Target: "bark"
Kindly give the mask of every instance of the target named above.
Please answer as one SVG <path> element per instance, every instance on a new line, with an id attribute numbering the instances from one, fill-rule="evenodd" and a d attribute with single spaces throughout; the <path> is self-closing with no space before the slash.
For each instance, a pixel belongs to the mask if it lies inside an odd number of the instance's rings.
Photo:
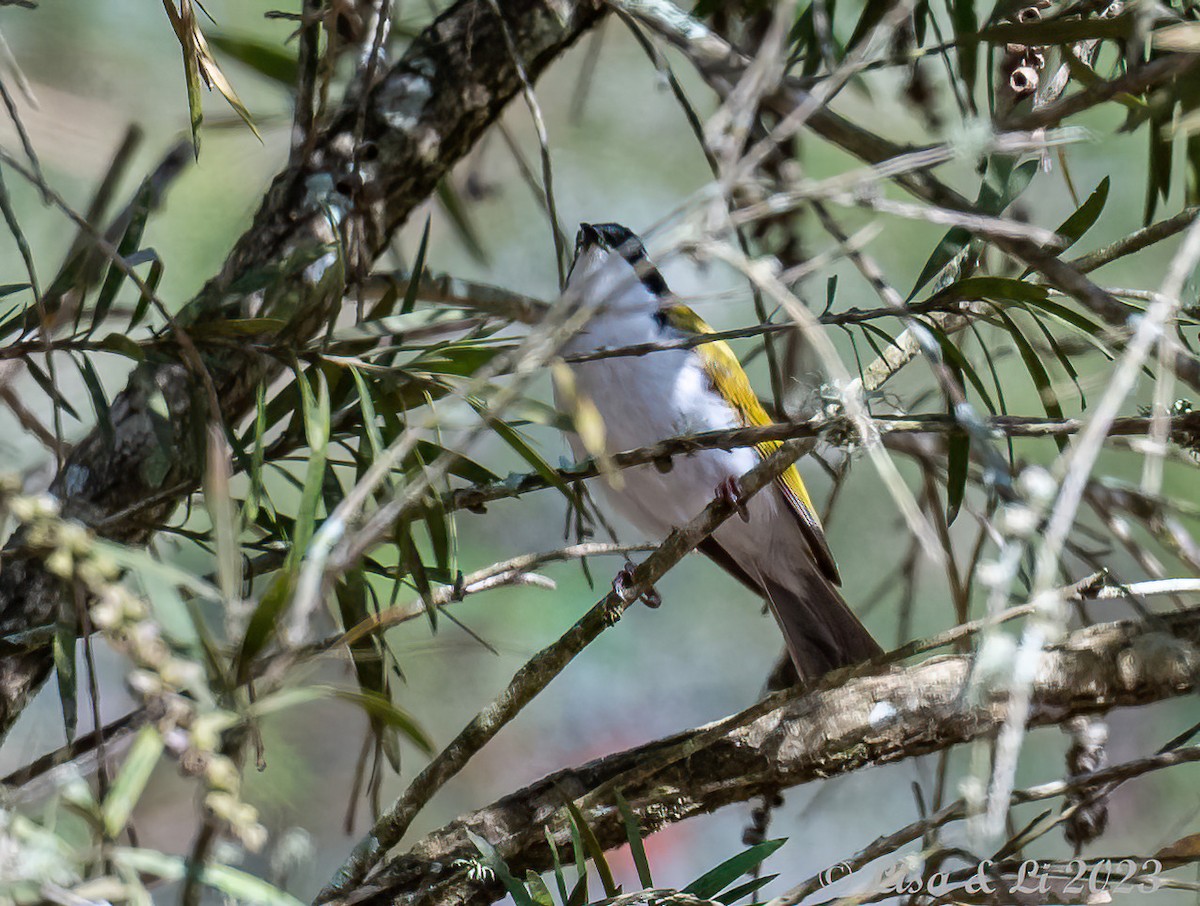
<path id="1" fill-rule="evenodd" d="M 482 906 L 505 896 L 499 884 L 469 880 L 465 861 L 480 858 L 466 832 L 478 834 L 494 845 L 516 878 L 553 867 L 543 828 L 550 828 L 561 855 L 569 859 L 571 844 L 563 803 L 568 797 L 578 804 L 603 848 L 615 848 L 625 844 L 625 829 L 612 792 L 619 790 L 631 804 L 645 833 L 738 802 L 808 782 L 921 755 L 993 734 L 1005 722 L 1005 696 L 971 689 L 969 656 L 946 656 L 770 701 L 728 719 L 554 774 L 427 835 L 391 861 L 344 902 L 394 903 L 409 906 Z M 1036 680 L 1029 727 L 1056 725 L 1075 715 L 1101 714 L 1115 707 L 1143 705 L 1195 692 L 1200 684 L 1200 608 L 1141 622 L 1106 623 L 1077 631 L 1047 653 Z"/>
<path id="2" fill-rule="evenodd" d="M 255 388 L 285 364 L 251 352 L 200 356 L 188 348 L 187 329 L 221 320 L 255 317 L 276 318 L 286 325 L 274 336 L 307 340 L 319 331 L 342 300 L 347 280 L 361 277 L 392 234 L 468 150 L 522 85 L 495 9 L 487 0 L 462 0 L 433 22 L 363 97 L 349 98 L 312 140 L 304 157 L 277 175 L 248 231 L 238 240 L 221 271 L 177 316 L 175 327 L 184 361 L 148 361 L 137 368 L 112 407 L 112 435 L 96 429 L 77 446 L 51 488 L 67 517 L 77 519 L 108 538 L 142 544 L 197 486 L 202 472 L 203 432 L 216 401 L 225 424 L 237 424 L 253 407 Z M 23 549 L 19 536 L 10 544 L 0 583 L 0 734 L 5 733 L 52 668 L 52 654 L 44 633 L 28 634 L 61 618 L 74 619 L 74 610 L 59 581 L 43 569 L 36 550 Z M 529 77 L 535 78 L 604 12 L 593 0 L 510 0 L 501 5 L 505 23 Z"/>

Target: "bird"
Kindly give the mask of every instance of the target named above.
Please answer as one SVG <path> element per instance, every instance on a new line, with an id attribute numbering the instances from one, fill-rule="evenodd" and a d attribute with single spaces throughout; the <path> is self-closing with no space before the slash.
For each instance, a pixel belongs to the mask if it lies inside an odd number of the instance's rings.
<path id="1" fill-rule="evenodd" d="M 649 446 L 670 437 L 707 431 L 765 425 L 772 423 L 733 350 L 722 340 L 687 347 L 673 342 L 713 333 L 712 327 L 671 293 L 637 235 L 618 223 L 582 223 L 564 293 L 587 311 L 585 324 L 560 349 L 572 372 L 569 392 L 555 381 L 556 404 L 565 412 L 585 398 L 602 419 L 604 449 L 610 453 Z M 675 457 L 669 470 L 653 462 L 623 470 L 619 481 L 604 482 L 604 496 L 637 529 L 656 541 L 699 514 L 717 495 L 734 502 L 742 519 L 726 519 L 697 549 L 766 602 L 782 633 L 797 679 L 808 685 L 830 671 L 872 658 L 883 651 L 838 592 L 841 576 L 809 494 L 794 464 L 770 486 L 747 500 L 741 498 L 739 479 L 781 444 L 775 440 L 750 447 L 702 450 Z M 589 354 L 646 343 L 665 345 L 646 354 L 608 357 Z M 591 453 L 578 433 L 569 433 L 569 443 L 578 459 Z"/>

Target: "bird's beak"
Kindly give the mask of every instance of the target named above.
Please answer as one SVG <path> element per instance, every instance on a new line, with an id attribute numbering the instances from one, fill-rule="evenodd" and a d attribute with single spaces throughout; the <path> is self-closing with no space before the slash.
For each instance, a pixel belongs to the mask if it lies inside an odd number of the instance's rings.
<path id="1" fill-rule="evenodd" d="M 591 223 L 581 223 L 576 240 L 576 256 L 587 246 L 600 244 L 602 240 L 599 232 Z"/>

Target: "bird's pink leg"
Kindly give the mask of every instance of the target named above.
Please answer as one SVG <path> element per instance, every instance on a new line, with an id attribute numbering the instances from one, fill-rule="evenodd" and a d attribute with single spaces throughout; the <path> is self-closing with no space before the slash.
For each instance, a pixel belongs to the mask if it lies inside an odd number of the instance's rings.
<path id="1" fill-rule="evenodd" d="M 634 574 L 635 567 L 631 561 L 626 560 L 624 565 L 613 580 L 613 591 L 622 601 L 628 601 L 636 580 Z M 655 588 L 651 586 L 641 594 L 641 599 L 649 608 L 658 608 L 662 602 L 661 597 Z"/>
<path id="2" fill-rule="evenodd" d="M 730 504 L 735 510 L 744 523 L 748 523 L 750 518 L 745 499 L 742 492 L 739 480 L 736 476 L 730 476 L 721 482 L 718 486 L 715 493 L 716 498 Z"/>

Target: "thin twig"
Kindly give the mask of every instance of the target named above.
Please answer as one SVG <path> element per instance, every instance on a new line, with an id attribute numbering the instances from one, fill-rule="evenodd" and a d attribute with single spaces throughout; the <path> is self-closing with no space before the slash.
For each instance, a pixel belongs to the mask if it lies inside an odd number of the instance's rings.
<path id="1" fill-rule="evenodd" d="M 559 674 L 577 655 L 609 627 L 665 573 L 735 512 L 735 506 L 718 497 L 684 527 L 674 529 L 657 549 L 637 567 L 623 595 L 613 591 L 603 597 L 559 639 L 530 658 L 500 695 L 479 713 L 419 775 L 355 849 L 317 899 L 321 903 L 340 897 L 362 881 L 392 846 L 400 840 L 419 811 L 465 764 Z M 748 499 L 775 480 L 804 450 L 798 441 L 787 442 L 740 479 L 743 499 Z"/>

